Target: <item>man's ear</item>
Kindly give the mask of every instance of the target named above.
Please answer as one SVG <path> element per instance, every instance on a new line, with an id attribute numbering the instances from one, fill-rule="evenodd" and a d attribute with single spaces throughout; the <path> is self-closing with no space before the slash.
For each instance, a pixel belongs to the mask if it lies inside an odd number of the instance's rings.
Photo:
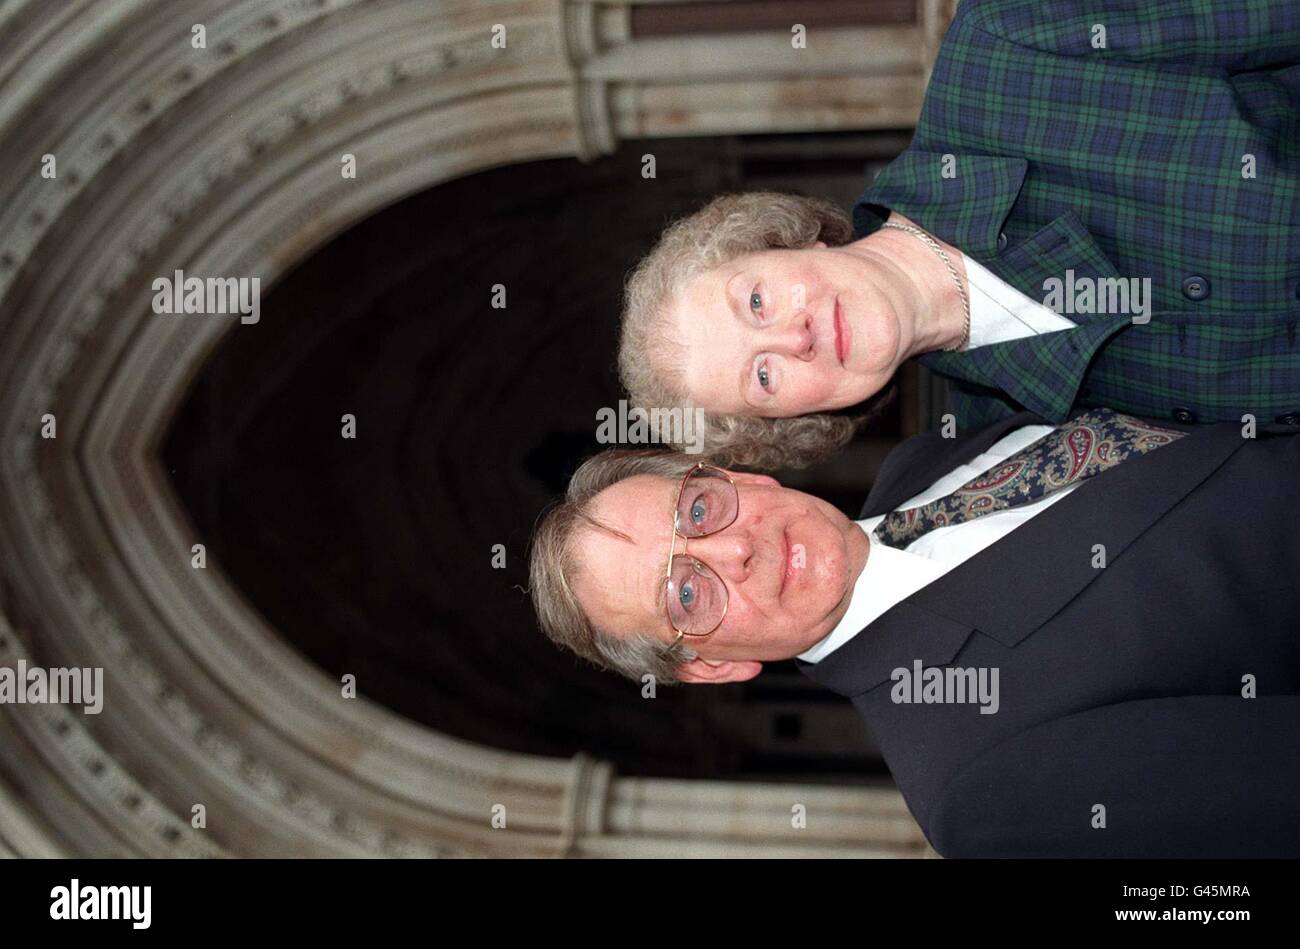
<path id="1" fill-rule="evenodd" d="M 678 676 L 681 681 L 699 684 L 718 684 L 747 681 L 758 675 L 762 669 L 762 663 L 757 661 L 722 661 L 712 664 L 699 657 L 678 665 Z"/>
<path id="2" fill-rule="evenodd" d="M 742 472 L 728 471 L 735 483 L 759 485 L 773 487 L 780 487 L 779 481 L 773 477 L 768 475 L 746 472 Z"/>

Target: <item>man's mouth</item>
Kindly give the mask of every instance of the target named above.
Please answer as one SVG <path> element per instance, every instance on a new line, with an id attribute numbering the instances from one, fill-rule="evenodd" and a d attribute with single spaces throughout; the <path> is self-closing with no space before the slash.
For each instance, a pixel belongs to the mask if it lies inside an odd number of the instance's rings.
<path id="1" fill-rule="evenodd" d="M 842 367 L 848 354 L 851 341 L 848 328 L 845 324 L 837 297 L 836 296 L 834 308 L 835 349 L 839 361 Z"/>
<path id="2" fill-rule="evenodd" d="M 787 532 L 783 531 L 782 540 L 783 568 L 778 596 L 782 595 L 788 580 L 792 579 L 795 569 L 792 562 L 792 551 L 791 546 Z"/>

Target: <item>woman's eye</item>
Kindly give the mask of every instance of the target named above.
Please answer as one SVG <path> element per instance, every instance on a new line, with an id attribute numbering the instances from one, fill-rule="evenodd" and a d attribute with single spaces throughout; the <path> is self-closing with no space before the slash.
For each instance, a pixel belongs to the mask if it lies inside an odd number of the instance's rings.
<path id="1" fill-rule="evenodd" d="M 756 312 L 761 310 L 762 306 L 762 298 L 760 293 L 756 290 L 751 292 L 749 299 L 749 304 L 752 311 Z"/>
<path id="2" fill-rule="evenodd" d="M 757 370 L 757 376 L 760 386 L 765 390 L 769 389 L 770 377 L 769 371 L 765 363 L 759 366 Z"/>

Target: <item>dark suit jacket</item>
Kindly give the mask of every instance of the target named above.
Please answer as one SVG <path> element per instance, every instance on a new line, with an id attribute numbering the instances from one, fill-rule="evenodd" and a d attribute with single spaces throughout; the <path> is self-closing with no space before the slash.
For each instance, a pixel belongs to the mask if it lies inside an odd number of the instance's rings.
<path id="1" fill-rule="evenodd" d="M 817 664 L 797 663 L 813 679 L 851 699 L 873 733 L 909 807 L 933 847 L 944 856 L 1230 857 L 1300 855 L 1300 436 L 1300 426 L 1270 425 L 1246 440 L 1239 425 L 1196 427 L 1186 437 L 1096 476 L 1007 536 L 898 604 Z M 870 494 L 862 517 L 888 512 L 1016 427 L 1043 419 L 1025 412 L 960 440 L 918 435 L 890 454 Z M 918 659 L 925 667 L 999 668 L 1000 709 L 985 716 L 975 704 L 895 704 L 891 672 Z M 1254 676 L 1258 697 L 1242 698 L 1244 676 Z M 1097 544 L 1104 545 L 1106 567 L 1094 567 Z M 1097 805 L 1104 807 L 1105 829 L 1093 827 Z"/>

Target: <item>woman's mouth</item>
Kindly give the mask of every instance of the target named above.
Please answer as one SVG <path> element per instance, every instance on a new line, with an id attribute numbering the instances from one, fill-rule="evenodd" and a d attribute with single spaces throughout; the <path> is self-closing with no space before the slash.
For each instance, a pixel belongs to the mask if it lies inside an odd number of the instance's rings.
<path id="1" fill-rule="evenodd" d="M 847 357 L 851 341 L 849 330 L 843 318 L 837 296 L 835 300 L 834 311 L 835 345 L 836 353 L 842 367 Z"/>

